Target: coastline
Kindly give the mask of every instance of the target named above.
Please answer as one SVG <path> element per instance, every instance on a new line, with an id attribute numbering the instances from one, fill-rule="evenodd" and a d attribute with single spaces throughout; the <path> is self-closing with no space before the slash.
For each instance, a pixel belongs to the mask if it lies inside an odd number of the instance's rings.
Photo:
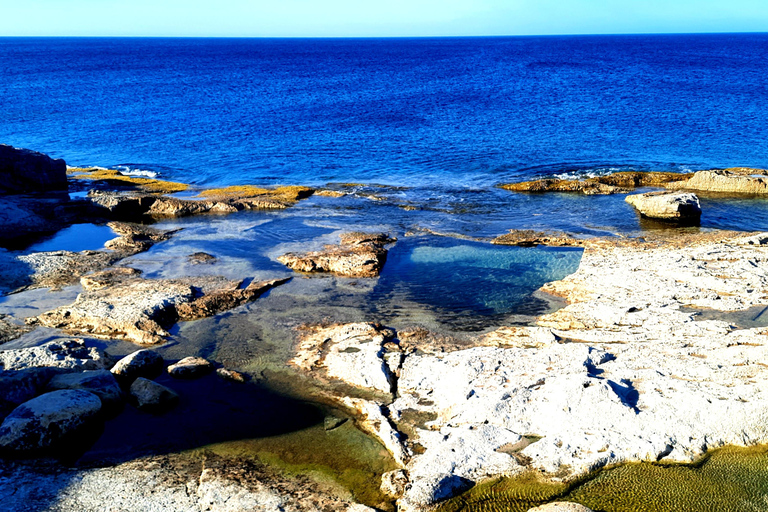
<path id="1" fill-rule="evenodd" d="M 541 289 L 567 299 L 567 307 L 538 318 L 537 325 L 503 327 L 456 341 L 440 333 L 398 330 L 394 336 L 378 327 L 330 317 L 321 337 L 324 343 L 315 361 L 302 369 L 315 397 L 351 412 L 362 429 L 377 437 L 406 471 L 406 484 L 392 493 L 402 511 L 426 509 L 472 484 L 532 468 L 562 480 L 587 474 L 601 467 L 639 460 L 695 462 L 713 446 L 766 444 L 768 433 L 752 423 L 767 415 L 754 392 L 762 381 L 738 387 L 735 380 L 750 372 L 750 379 L 762 378 L 763 328 L 733 329 L 727 319 L 699 321 L 684 309 L 690 306 L 728 312 L 767 305 L 762 276 L 767 259 L 763 235 L 707 232 L 678 236 L 666 231 L 655 239 L 597 238 L 575 244 L 587 247 L 576 272 Z M 108 192 L 91 196 L 102 210 L 139 220 L 157 204 L 158 217 L 168 217 L 168 212 L 195 215 L 203 212 L 190 207 L 190 199 L 153 200 L 147 210 L 119 209 L 122 204 L 142 204 L 141 194 L 134 200 Z M 278 211 L 291 206 L 282 193 L 277 198 L 263 192 L 249 198 L 231 197 L 212 202 L 205 212 L 225 213 L 268 208 Z M 132 248 L 121 257 L 134 256 L 174 238 L 174 232 L 123 231 L 122 241 L 112 247 Z M 729 424 L 660 423 L 639 426 L 637 416 L 676 419 L 679 404 L 690 404 L 689 417 L 711 421 L 738 416 Z M 120 261 L 112 256 L 100 264 L 92 252 L 81 256 L 90 263 L 80 274 L 106 269 Z M 67 286 L 77 282 L 78 274 L 64 280 L 54 271 L 52 280 L 39 279 L 33 286 Z M 580 406 L 561 413 L 556 406 L 536 410 L 559 395 Z M 659 397 L 642 383 L 660 380 L 670 389 Z M 733 387 L 719 385 L 723 369 L 732 371 Z M 527 436 L 541 439 L 510 451 L 501 448 L 519 444 Z M 296 349 L 311 354 L 318 344 L 300 345 Z M 528 410 L 527 416 L 517 416 L 512 404 Z M 737 264 L 743 268 L 739 276 L 727 275 Z M 221 220 L 221 216 L 194 216 L 199 220 Z M 619 421 L 616 425 L 602 426 L 602 420 Z M 360 339 L 372 341 L 363 351 Z M 469 389 L 455 387 L 467 381 Z"/>

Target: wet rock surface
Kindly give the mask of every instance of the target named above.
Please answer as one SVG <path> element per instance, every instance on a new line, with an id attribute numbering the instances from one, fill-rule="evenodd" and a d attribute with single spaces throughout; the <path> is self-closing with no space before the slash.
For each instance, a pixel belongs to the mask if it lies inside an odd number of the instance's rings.
<path id="1" fill-rule="evenodd" d="M 246 288 L 241 288 L 239 283 L 233 288 L 215 291 L 188 303 L 181 304 L 175 308 L 180 320 L 193 320 L 208 317 L 253 301 L 272 288 L 288 282 L 290 278 L 251 282 Z"/>
<path id="2" fill-rule="evenodd" d="M 123 393 L 114 376 L 109 370 L 104 369 L 100 370 L 95 370 L 85 371 L 81 373 L 72 373 L 57 375 L 52 378 L 47 386 L 50 391 L 73 389 L 87 391 L 97 396 L 101 401 L 104 409 L 115 410 L 119 408 L 123 399 Z"/>
<path id="3" fill-rule="evenodd" d="M 164 360 L 160 354 L 150 349 L 139 350 L 127 355 L 119 360 L 110 370 L 115 377 L 122 385 L 127 386 L 140 377 L 151 379 L 157 377 L 162 373 L 164 366 Z"/>
<path id="4" fill-rule="evenodd" d="M 0 351 L 0 369 L 4 371 L 16 371 L 30 368 L 49 367 L 72 371 L 96 370 L 111 366 L 112 360 L 101 350 L 95 347 L 87 347 L 84 340 L 63 338 L 34 347 Z"/>
<path id="5" fill-rule="evenodd" d="M 4 319 L 4 317 L 0 315 L 0 344 L 2 344 L 17 338 L 31 330 L 31 328 L 25 325 L 21 325 Z"/>
<path id="6" fill-rule="evenodd" d="M 305 253 L 289 253 L 279 257 L 278 261 L 284 264 L 293 270 L 306 273 L 323 272 L 352 277 L 377 277 L 386 260 L 387 251 L 385 246 L 396 241 L 385 234 L 378 233 L 374 234 L 355 232 L 341 235 L 341 245 L 327 245 L 323 250 Z"/>
<path id="7" fill-rule="evenodd" d="M 63 390 L 50 392 L 28 401 L 18 407 L 8 415 L 0 426 L 0 450 L 8 452 L 36 452 L 56 447 L 78 433 L 91 422 L 96 421 L 102 406 L 101 401 L 96 395 L 82 390 Z"/>
<path id="8" fill-rule="evenodd" d="M 683 223 L 698 223 L 701 216 L 702 210 L 698 197 L 691 193 L 673 193 L 661 191 L 627 196 L 624 200 L 633 206 L 645 217 Z"/>
<path id="9" fill-rule="evenodd" d="M 608 175 L 592 177 L 581 180 L 555 179 L 546 179 L 499 185 L 504 189 L 519 192 L 577 192 L 589 195 L 603 194 L 626 193 L 637 187 L 663 186 L 668 183 L 676 182 L 690 178 L 692 174 L 685 174 L 666 172 L 619 172 Z"/>
<path id="10" fill-rule="evenodd" d="M 584 246 L 586 242 L 584 239 L 580 239 L 563 232 L 549 232 L 529 230 L 511 230 L 509 233 L 499 236 L 492 240 L 492 243 L 498 245 L 512 245 L 524 247 L 532 247 L 540 245 L 562 247 L 577 247 Z"/>
<path id="11" fill-rule="evenodd" d="M 0 144 L 0 189 L 7 192 L 22 193 L 52 190 L 67 190 L 66 163 L 60 159 L 55 160 L 44 154 L 27 149 L 16 148 L 5 144 Z"/>

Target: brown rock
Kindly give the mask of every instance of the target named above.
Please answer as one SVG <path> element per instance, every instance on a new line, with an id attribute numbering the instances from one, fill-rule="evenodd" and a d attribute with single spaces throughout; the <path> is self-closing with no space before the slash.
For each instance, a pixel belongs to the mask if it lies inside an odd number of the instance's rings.
<path id="1" fill-rule="evenodd" d="M 194 379 L 205 375 L 213 371 L 213 364 L 209 361 L 200 357 L 187 357 L 167 367 L 168 373 L 173 377 L 181 379 Z"/>
<path id="2" fill-rule="evenodd" d="M 242 373 L 224 368 L 218 368 L 215 373 L 221 378 L 232 382 L 243 383 L 247 381 L 246 377 Z"/>
<path id="3" fill-rule="evenodd" d="M 567 247 L 574 246 L 579 247 L 584 245 L 585 241 L 581 239 L 574 238 L 563 232 L 545 232 L 530 230 L 511 230 L 510 233 L 495 238 L 491 243 L 499 245 L 513 245 L 527 247 L 542 245 L 550 246 Z"/>
<path id="4" fill-rule="evenodd" d="M 593 177 L 582 180 L 545 179 L 518 183 L 504 184 L 499 186 L 507 190 L 522 192 L 579 192 L 589 195 L 602 194 L 625 193 L 634 188 L 640 187 L 663 186 L 667 183 L 685 180 L 691 177 L 691 174 L 685 174 L 666 172 L 619 172 L 604 176 Z"/>
<path id="5" fill-rule="evenodd" d="M 25 325 L 21 325 L 5 321 L 2 315 L 0 315 L 0 344 L 13 340 L 30 331 L 31 331 L 31 328 Z"/>
<path id="6" fill-rule="evenodd" d="M 180 304 L 176 309 L 178 316 L 180 320 L 193 320 L 208 317 L 253 301 L 265 292 L 290 280 L 290 278 L 286 278 L 257 282 L 253 282 L 243 289 L 238 288 L 216 291 L 185 304 Z"/>
<path id="7" fill-rule="evenodd" d="M 142 271 L 128 267 L 114 267 L 104 270 L 95 272 L 80 278 L 80 282 L 84 289 L 89 290 L 99 290 L 115 284 L 128 278 L 138 277 Z"/>
<path id="8" fill-rule="evenodd" d="M 164 413 L 173 408 L 179 403 L 179 395 L 167 387 L 139 376 L 130 387 L 130 395 L 135 406 L 140 410 L 156 414 Z"/>
<path id="9" fill-rule="evenodd" d="M 217 258 L 210 254 L 203 252 L 197 252 L 188 256 L 187 259 L 190 263 L 195 264 L 204 264 L 213 263 Z"/>
<path id="10" fill-rule="evenodd" d="M 733 169 L 700 171 L 696 172 L 689 180 L 666 184 L 667 188 L 691 190 L 721 193 L 756 195 L 768 194 L 768 177 L 765 170 L 738 168 Z"/>
<path id="11" fill-rule="evenodd" d="M 356 232 L 341 234 L 341 245 L 328 245 L 321 251 L 305 253 L 289 253 L 279 257 L 279 261 L 295 271 L 311 273 L 312 272 L 325 272 L 352 277 L 377 277 L 386 260 L 387 251 L 384 245 L 397 240 L 380 233 L 365 233 Z"/>

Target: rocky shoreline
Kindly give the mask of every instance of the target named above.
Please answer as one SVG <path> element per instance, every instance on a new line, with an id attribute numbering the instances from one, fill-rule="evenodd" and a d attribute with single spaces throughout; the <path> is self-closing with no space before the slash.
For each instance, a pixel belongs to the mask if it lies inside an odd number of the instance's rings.
<path id="1" fill-rule="evenodd" d="M 578 271 L 541 289 L 568 302 L 563 309 L 538 317 L 536 325 L 510 325 L 455 340 L 425 329 L 397 330 L 369 314 L 369 321 L 309 323 L 295 331 L 289 370 L 312 385 L 315 398 L 349 412 L 358 427 L 380 441 L 398 468 L 383 474 L 379 492 L 387 500 L 370 504 L 381 510 L 426 511 L 490 479 L 534 473 L 551 482 L 569 482 L 604 468 L 635 461 L 694 462 L 716 447 L 768 444 L 767 408 L 760 399 L 768 380 L 764 365 L 768 326 L 743 327 L 732 313 L 768 307 L 768 234 L 728 232 L 666 233 L 640 238 L 585 238 L 525 230 L 497 237 L 493 244 L 571 246 L 585 248 Z M 141 345 L 166 344 L 174 324 L 214 317 L 244 306 L 291 279 L 276 275 L 268 279 L 198 275 L 170 278 L 148 277 L 122 261 L 173 239 L 175 232 L 145 225 L 156 219 L 288 208 L 316 192 L 306 187 L 214 189 L 194 199 L 164 196 L 180 187 L 93 169 L 71 171 L 68 180 L 98 185 L 81 200 L 65 204 L 60 224 L 105 221 L 118 236 L 98 251 L 62 251 L 27 254 L 0 253 L 5 292 L 81 286 L 77 300 L 26 318 L 0 318 L 0 343 L 26 339 L 37 328 L 57 333 L 53 341 L 10 350 L 0 347 L 1 426 L 0 489 L 13 490 L 13 510 L 100 510 L 101 502 L 118 488 L 120 510 L 370 510 L 332 487 L 309 490 L 311 478 L 278 474 L 261 463 L 203 453 L 192 461 L 183 454 L 152 456 L 101 468 L 72 468 L 48 461 L 61 445 L 91 430 L 123 404 L 160 415 L 178 403 L 176 391 L 152 380 L 164 372 L 175 378 L 198 378 L 212 372 L 236 386 L 250 377 L 192 354 L 168 367 L 162 357 L 138 346 L 128 358 L 148 368 L 140 371 L 124 361 L 117 363 L 90 340 L 99 338 Z M 374 280 L 386 262 L 388 247 L 397 242 L 392 233 L 342 233 L 340 243 L 309 252 L 286 252 L 275 259 L 302 276 L 317 274 Z M 591 195 L 651 186 L 710 192 L 760 194 L 764 178 L 755 170 L 733 169 L 672 176 L 626 176 L 587 180 L 585 186 L 539 181 L 527 191 L 582 191 Z M 663 206 L 637 207 L 661 209 L 677 220 L 694 199 L 667 201 Z M 47 232 L 46 222 L 28 208 L 27 236 Z M 200 252 L 189 255 L 190 263 L 214 263 L 216 257 Z M 30 494 L 31 487 L 47 490 L 38 496 Z M 8 233 L 18 236 L 18 221 Z M 63 163 L 48 162 L 60 172 Z M 13 207 L 25 210 L 23 198 Z"/>

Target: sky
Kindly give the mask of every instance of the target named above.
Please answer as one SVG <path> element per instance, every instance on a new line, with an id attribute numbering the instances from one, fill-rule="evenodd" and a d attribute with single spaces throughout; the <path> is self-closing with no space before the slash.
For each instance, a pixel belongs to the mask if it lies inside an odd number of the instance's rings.
<path id="1" fill-rule="evenodd" d="M 768 0 L 0 0 L 0 36 L 176 36 L 229 37 L 374 37 L 528 35 L 644 33 L 731 32 L 768 32 Z"/>

